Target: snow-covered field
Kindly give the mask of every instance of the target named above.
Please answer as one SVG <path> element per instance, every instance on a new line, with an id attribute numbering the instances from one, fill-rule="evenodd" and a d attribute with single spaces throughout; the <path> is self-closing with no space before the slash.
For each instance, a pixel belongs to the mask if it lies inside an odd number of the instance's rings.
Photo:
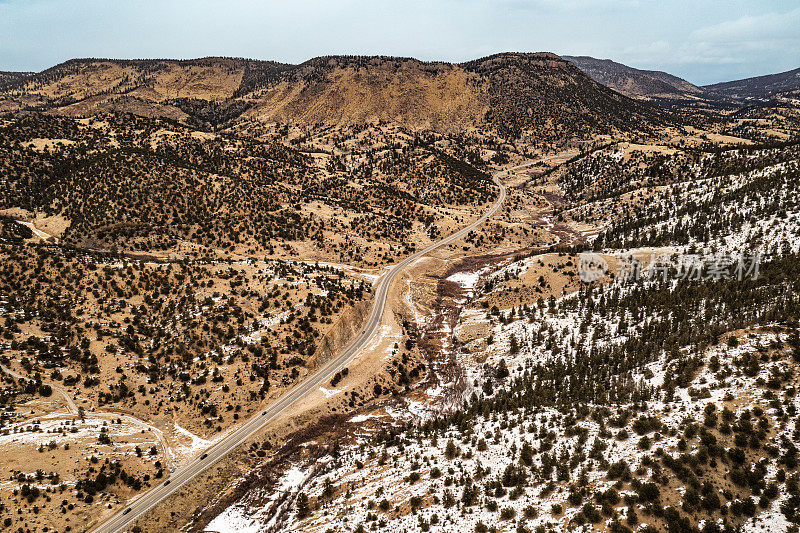
<path id="1" fill-rule="evenodd" d="M 465 506 L 449 503 L 447 494 L 458 502 L 464 489 L 464 479 L 471 478 L 481 496 L 485 481 L 497 478 L 518 461 L 524 445 L 534 450 L 549 449 L 555 462 L 573 459 L 568 474 L 570 479 L 583 479 L 592 492 L 604 491 L 613 485 L 597 461 L 586 457 L 587 451 L 598 445 L 603 459 L 609 462 L 625 461 L 632 470 L 647 469 L 646 452 L 639 444 L 639 438 L 627 423 L 628 438 L 609 438 L 607 426 L 588 418 L 567 430 L 563 412 L 548 407 L 531 412 L 476 417 L 467 433 L 454 427 L 433 438 L 407 437 L 400 445 L 369 446 L 371 435 L 360 436 L 355 444 L 343 448 L 339 459 L 328 458 L 321 472 L 311 476 L 320 464 L 297 465 L 278 484 L 306 494 L 314 501 L 325 502 L 308 518 L 299 521 L 294 514 L 277 529 L 286 531 L 353 531 L 358 524 L 380 523 L 380 530 L 395 532 L 418 530 L 422 523 L 431 531 L 473 531 L 478 523 L 496 526 L 500 532 L 514 530 L 517 520 L 499 520 L 498 509 L 510 508 L 517 519 L 530 513 L 524 524 L 532 530 L 540 525 L 563 529 L 581 508 L 566 504 L 570 491 L 568 483 L 554 483 L 551 490 L 544 491 L 545 483 L 528 486 L 512 496 L 512 486 L 496 499 L 497 509 L 489 509 L 484 505 Z M 785 363 L 769 362 L 754 377 L 740 376 L 720 381 L 706 366 L 687 387 L 677 390 L 673 401 L 656 400 L 649 403 L 647 413 L 657 416 L 663 425 L 662 431 L 649 434 L 654 446 L 678 457 L 679 427 L 702 418 L 707 404 L 735 403 L 737 415 L 759 399 L 757 382 L 765 380 Z M 487 364 L 494 367 L 500 358 L 505 358 L 512 378 L 521 376 L 530 360 L 549 356 L 542 347 L 530 348 L 527 343 L 533 330 L 579 331 L 581 318 L 578 313 L 555 312 L 533 322 L 523 318 L 503 324 L 495 320 L 492 333 L 495 338 Z M 268 506 L 250 507 L 246 497 L 214 520 L 206 531 L 272 531 L 276 511 Z M 704 358 L 718 357 L 723 365 L 779 340 L 774 333 L 763 332 L 746 335 L 738 347 L 714 346 Z M 772 531 L 787 524 L 774 503 L 748 523 L 748 531 Z M 660 386 L 669 368 L 666 355 L 646 366 L 635 379 L 654 387 Z M 421 421 L 430 417 L 424 402 L 411 402 L 407 409 Z M 466 354 L 463 359 L 470 379 L 486 380 L 482 366 L 470 365 Z M 349 422 L 355 425 L 383 417 L 378 413 L 355 416 Z M 523 349 L 514 357 L 509 355 L 510 336 L 518 338 Z M 535 470 L 543 468 L 543 454 L 534 455 L 531 466 Z M 338 489 L 334 496 L 325 496 L 326 479 Z M 606 334 L 614 339 L 614 322 L 605 321 Z M 794 422 L 783 428 L 781 435 L 792 435 Z M 626 518 L 626 506 L 616 507 L 620 519 Z M 451 442 L 458 454 L 448 456 L 447 449 Z M 379 510 L 382 500 L 388 501 L 389 511 Z M 692 391 L 708 389 L 708 393 L 700 398 Z M 553 505 L 562 505 L 564 512 L 554 513 Z M 776 468 L 772 469 L 767 481 L 774 481 Z M 645 505 L 637 504 L 640 515 Z M 688 451 L 697 451 L 697 443 Z"/>

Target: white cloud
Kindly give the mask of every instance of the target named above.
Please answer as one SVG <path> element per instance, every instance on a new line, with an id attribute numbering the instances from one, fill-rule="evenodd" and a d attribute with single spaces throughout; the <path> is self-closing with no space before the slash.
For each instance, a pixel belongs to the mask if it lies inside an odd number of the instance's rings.
<path id="1" fill-rule="evenodd" d="M 532 7 L 543 7 L 562 10 L 577 10 L 601 8 L 605 10 L 628 8 L 635 8 L 640 6 L 640 0 L 535 0 L 528 2 L 520 2 Z"/>
<path id="2" fill-rule="evenodd" d="M 800 7 L 783 13 L 771 12 L 744 16 L 699 27 L 682 34 L 675 34 L 647 43 L 637 43 L 620 47 L 613 55 L 618 60 L 636 67 L 663 70 L 687 77 L 691 82 L 706 83 L 787 70 L 800 66 L 800 57 L 797 52 L 800 48 Z"/>
<path id="3" fill-rule="evenodd" d="M 800 48 L 800 8 L 783 13 L 772 12 L 755 15 L 749 15 L 696 29 L 690 35 L 689 40 L 677 49 L 674 58 L 674 63 L 688 65 L 722 67 L 726 65 L 730 66 L 730 72 L 740 71 L 742 76 L 768 73 L 772 71 L 796 68 L 800 59 L 797 52 Z M 761 72 L 748 72 L 752 65 L 763 63 L 768 60 L 775 65 Z"/>
<path id="4" fill-rule="evenodd" d="M 800 40 L 800 7 L 786 13 L 780 13 L 772 12 L 754 16 L 750 15 L 697 29 L 692 32 L 692 38 L 701 42 L 727 43 L 754 40 L 770 41 L 787 39 Z"/>

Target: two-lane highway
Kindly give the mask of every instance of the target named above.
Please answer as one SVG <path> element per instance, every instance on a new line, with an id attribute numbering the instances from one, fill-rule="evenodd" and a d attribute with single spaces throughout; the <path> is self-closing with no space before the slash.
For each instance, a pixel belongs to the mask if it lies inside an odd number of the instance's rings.
<path id="1" fill-rule="evenodd" d="M 258 413 L 207 449 L 204 454 L 175 470 L 168 480 L 142 494 L 127 507 L 96 528 L 95 533 L 123 532 L 127 527 L 174 493 L 183 485 L 230 452 L 309 393 L 327 381 L 365 347 L 381 324 L 389 289 L 394 279 L 411 263 L 440 247 L 461 239 L 496 213 L 506 199 L 506 189 L 498 179 L 509 171 L 529 166 L 541 161 L 558 157 L 553 156 L 497 172 L 492 178 L 500 191 L 498 198 L 483 216 L 468 226 L 414 254 L 389 269 L 378 282 L 371 312 L 362 331 L 341 354 L 328 362 L 264 410 Z"/>

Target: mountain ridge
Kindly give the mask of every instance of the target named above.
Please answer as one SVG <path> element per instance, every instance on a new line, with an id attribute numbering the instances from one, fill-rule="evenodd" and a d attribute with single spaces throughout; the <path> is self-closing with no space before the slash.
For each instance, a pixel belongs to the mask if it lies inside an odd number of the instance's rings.
<path id="1" fill-rule="evenodd" d="M 427 62 L 408 57 L 337 55 L 316 57 L 296 65 L 271 61 L 218 57 L 178 60 L 156 59 L 121 60 L 88 58 L 73 59 L 14 82 L 0 93 L 0 112 L 26 108 L 43 108 L 60 115 L 85 116 L 118 110 L 149 116 L 161 116 L 205 127 L 230 126 L 233 121 L 242 120 L 339 124 L 390 121 L 413 127 L 446 131 L 490 123 L 505 135 L 518 136 L 528 133 L 550 139 L 566 134 L 594 135 L 629 129 L 646 130 L 650 123 L 666 120 L 664 111 L 621 95 L 592 80 L 571 63 L 550 52 L 504 52 L 460 63 Z"/>
<path id="2" fill-rule="evenodd" d="M 599 59 L 588 56 L 561 56 L 572 62 L 596 81 L 630 97 L 645 98 L 692 98 L 703 94 L 703 89 L 677 76 L 662 71 L 638 69 L 609 59 Z"/>
<path id="3" fill-rule="evenodd" d="M 731 98 L 740 99 L 768 99 L 778 96 L 800 95 L 800 67 L 788 71 L 717 83 L 703 86 L 704 90 Z"/>

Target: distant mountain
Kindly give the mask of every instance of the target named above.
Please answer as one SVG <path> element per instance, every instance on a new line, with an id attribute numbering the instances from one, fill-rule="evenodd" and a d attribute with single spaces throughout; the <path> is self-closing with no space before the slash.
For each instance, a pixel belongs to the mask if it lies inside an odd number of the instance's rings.
<path id="1" fill-rule="evenodd" d="M 790 71 L 774 74 L 748 78 L 740 80 L 712 84 L 702 87 L 709 92 L 724 97 L 735 99 L 754 99 L 767 100 L 779 96 L 795 98 L 800 97 L 800 68 Z"/>
<path id="2" fill-rule="evenodd" d="M 596 81 L 621 93 L 634 98 L 676 98 L 696 97 L 703 93 L 702 89 L 679 77 L 661 71 L 641 70 L 607 59 L 598 59 L 586 56 L 562 56 L 570 61 Z"/>
<path id="3" fill-rule="evenodd" d="M 204 127 L 219 128 L 241 121 L 327 123 L 334 124 L 385 121 L 412 127 L 446 130 L 489 124 L 507 135 L 534 135 L 543 139 L 575 134 L 583 136 L 621 130 L 642 131 L 665 119 L 664 111 L 617 93 L 589 78 L 571 63 L 551 53 L 502 53 L 460 64 L 422 62 L 415 59 L 378 56 L 329 56 L 315 58 L 298 65 L 234 58 L 207 58 L 192 60 L 133 60 L 75 59 L 11 83 L 6 91 L 0 91 L 0 111 L 36 107 L 71 116 L 85 116 L 119 110 L 146 116 L 160 116 Z"/>

